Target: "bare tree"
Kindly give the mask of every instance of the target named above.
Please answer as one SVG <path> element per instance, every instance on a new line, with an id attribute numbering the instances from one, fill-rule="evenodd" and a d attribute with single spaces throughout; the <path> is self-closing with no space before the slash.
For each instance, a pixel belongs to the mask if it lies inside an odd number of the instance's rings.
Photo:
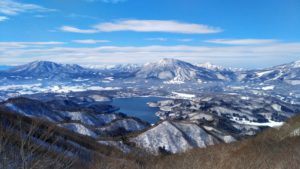
<path id="1" fill-rule="evenodd" d="M 64 147 L 59 144 L 61 140 L 61 136 L 56 134 L 54 125 L 46 126 L 42 122 L 36 121 L 26 122 L 21 119 L 0 119 L 0 169 L 7 169 L 11 168 L 16 169 L 54 169 L 65 169 L 69 168 L 73 165 L 76 160 L 76 151 L 71 148 L 73 147 Z"/>

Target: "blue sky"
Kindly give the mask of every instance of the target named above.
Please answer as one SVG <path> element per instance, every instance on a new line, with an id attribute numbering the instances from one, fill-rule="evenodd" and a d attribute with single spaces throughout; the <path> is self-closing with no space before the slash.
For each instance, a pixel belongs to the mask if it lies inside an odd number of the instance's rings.
<path id="1" fill-rule="evenodd" d="M 116 64 L 121 63 L 142 63 L 157 60 L 163 58 L 176 58 L 194 63 L 209 62 L 225 66 L 251 68 L 260 68 L 300 60 L 300 0 L 294 0 L 154 0 L 45 0 L 41 1 L 31 0 L 0 0 L 0 64 L 20 64 L 36 60 L 47 60 L 65 63 L 76 63 L 84 65 Z"/>

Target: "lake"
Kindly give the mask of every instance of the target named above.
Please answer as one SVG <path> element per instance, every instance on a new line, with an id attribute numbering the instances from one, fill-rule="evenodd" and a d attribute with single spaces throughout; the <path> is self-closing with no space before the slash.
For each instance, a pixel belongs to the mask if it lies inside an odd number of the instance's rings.
<path id="1" fill-rule="evenodd" d="M 117 98 L 113 99 L 112 105 L 116 106 L 120 108 L 119 112 L 121 112 L 128 115 L 129 116 L 131 116 L 139 118 L 152 124 L 153 124 L 160 120 L 159 119 L 155 114 L 158 110 L 159 112 L 159 108 L 154 107 L 150 107 L 146 104 L 149 102 L 155 102 L 159 101 L 164 100 L 164 98 L 156 97 L 134 97 L 130 98 Z"/>

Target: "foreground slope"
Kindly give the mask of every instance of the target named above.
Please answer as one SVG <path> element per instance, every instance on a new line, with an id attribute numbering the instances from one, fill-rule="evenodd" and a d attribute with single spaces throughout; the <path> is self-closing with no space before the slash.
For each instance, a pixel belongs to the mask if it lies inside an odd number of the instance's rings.
<path id="1" fill-rule="evenodd" d="M 257 136 L 253 137 L 229 144 L 221 144 L 198 149 L 194 149 L 184 153 L 170 155 L 168 154 L 154 156 L 138 150 L 122 156 L 121 152 L 113 148 L 99 144 L 92 138 L 68 132 L 62 128 L 57 128 L 48 122 L 36 120 L 7 112 L 1 111 L 0 140 L 1 149 L 0 150 L 0 168 L 18 168 L 21 166 L 26 166 L 24 168 L 37 168 L 41 169 L 60 168 L 80 169 L 78 168 L 97 169 L 173 169 L 184 169 L 188 168 L 199 169 L 234 169 L 238 168 L 249 169 L 299 169 L 300 147 L 300 117 L 294 117 L 287 121 L 285 125 L 277 129 L 269 129 L 261 133 Z M 185 130 L 188 129 L 178 125 L 184 125 L 171 123 L 172 125 Z M 24 142 L 25 147 L 21 148 Z M 25 137 L 21 137 L 23 132 Z M 32 126 L 39 128 L 32 128 Z"/>

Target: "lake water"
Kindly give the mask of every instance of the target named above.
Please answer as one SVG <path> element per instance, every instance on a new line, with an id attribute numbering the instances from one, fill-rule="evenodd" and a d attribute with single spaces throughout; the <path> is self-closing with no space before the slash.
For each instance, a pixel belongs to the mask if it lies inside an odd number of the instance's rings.
<path id="1" fill-rule="evenodd" d="M 129 116 L 131 116 L 139 118 L 150 123 L 155 123 L 160 120 L 159 119 L 155 114 L 158 110 L 159 112 L 159 108 L 154 107 L 150 107 L 146 104 L 149 102 L 155 102 L 159 101 L 164 100 L 164 98 L 156 97 L 134 97 L 130 98 L 117 98 L 113 99 L 112 105 L 116 106 L 120 108 L 119 112 L 121 112 L 128 115 Z"/>

